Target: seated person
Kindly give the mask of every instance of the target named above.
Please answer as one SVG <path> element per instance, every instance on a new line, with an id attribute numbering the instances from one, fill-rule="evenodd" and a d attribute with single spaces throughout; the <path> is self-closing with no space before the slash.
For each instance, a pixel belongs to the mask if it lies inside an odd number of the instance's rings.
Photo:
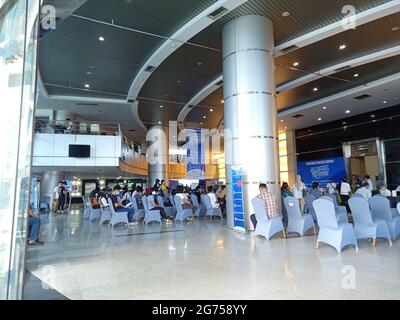
<path id="1" fill-rule="evenodd" d="M 113 190 L 109 196 L 109 199 L 111 199 L 114 209 L 117 212 L 121 212 L 123 211 L 128 213 L 128 220 L 130 225 L 135 225 L 138 223 L 133 221 L 134 211 L 132 207 L 124 207 L 118 200 L 121 188 L 119 185 L 115 185 L 117 186 L 114 186 Z"/>
<path id="2" fill-rule="evenodd" d="M 91 191 L 90 196 L 89 194 L 90 203 L 93 209 L 100 209 L 99 196 L 100 190 L 100 186 L 98 182 L 96 182 L 96 184 L 95 189 Z"/>
<path id="3" fill-rule="evenodd" d="M 293 193 L 290 190 L 290 188 L 287 182 L 283 182 L 281 189 L 281 194 L 283 198 L 290 197 L 294 197 Z"/>
<path id="4" fill-rule="evenodd" d="M 100 203 L 103 208 L 107 208 L 109 207 L 108 198 L 108 190 L 105 188 L 101 189 L 99 196 Z"/>
<path id="5" fill-rule="evenodd" d="M 391 194 L 390 190 L 386 189 L 385 185 L 383 183 L 380 187 L 380 194 L 385 196 L 386 197 L 391 197 L 392 194 Z"/>
<path id="6" fill-rule="evenodd" d="M 143 188 L 141 186 L 137 186 L 135 191 L 134 194 L 134 198 L 136 201 L 138 209 L 144 209 L 143 203 L 142 200 L 143 192 Z"/>
<path id="7" fill-rule="evenodd" d="M 202 189 L 200 185 L 196 186 L 194 193 L 194 194 L 197 198 L 198 199 L 198 203 L 201 204 L 201 194 L 203 193 Z"/>
<path id="8" fill-rule="evenodd" d="M 35 214 L 32 209 L 31 205 L 29 205 L 28 214 L 29 231 L 28 238 L 28 244 L 31 245 L 41 245 L 45 243 L 39 240 L 40 226 L 41 221 L 39 217 L 35 215 Z"/>
<path id="9" fill-rule="evenodd" d="M 152 194 L 148 196 L 147 197 L 148 208 L 150 211 L 154 211 L 159 210 L 160 212 L 160 214 L 164 222 L 168 224 L 172 224 L 173 223 L 172 219 L 173 219 L 171 216 L 169 217 L 166 216 L 165 209 L 159 205 L 157 198 L 158 195 L 157 190 L 155 187 L 152 190 Z"/>
<path id="10" fill-rule="evenodd" d="M 268 191 L 268 188 L 266 184 L 263 183 L 259 185 L 259 190 L 260 194 L 257 197 L 263 200 L 265 205 L 265 212 L 268 218 L 268 219 L 272 219 L 281 217 L 277 210 L 277 200 L 275 194 L 272 193 Z M 257 221 L 254 213 L 250 217 L 250 218 L 255 228 L 257 224 Z"/>
<path id="11" fill-rule="evenodd" d="M 213 186 L 209 186 L 207 189 L 208 192 L 207 195 L 210 199 L 211 205 L 213 208 L 219 208 L 220 206 L 220 204 L 218 200 L 216 195 L 213 190 Z"/>
<path id="12" fill-rule="evenodd" d="M 317 182 L 313 182 L 312 184 L 312 188 L 310 192 L 310 194 L 314 196 L 316 200 L 317 199 L 320 198 L 322 195 L 323 197 L 323 192 L 321 191 L 319 187 L 319 183 Z"/>
<path id="13" fill-rule="evenodd" d="M 221 209 L 224 213 L 225 212 L 226 204 L 226 187 L 227 186 L 223 185 L 221 186 L 220 186 L 216 193 L 216 195 L 220 204 Z"/>
<path id="14" fill-rule="evenodd" d="M 362 187 L 357 190 L 356 193 L 361 195 L 367 200 L 372 197 L 372 191 L 368 189 L 370 184 L 366 181 L 364 183 L 363 181 Z"/>
<path id="15" fill-rule="evenodd" d="M 183 187 L 178 185 L 176 195 L 174 196 L 179 196 L 181 200 L 182 207 L 185 209 L 194 209 L 194 207 L 187 193 L 185 193 L 185 191 Z"/>

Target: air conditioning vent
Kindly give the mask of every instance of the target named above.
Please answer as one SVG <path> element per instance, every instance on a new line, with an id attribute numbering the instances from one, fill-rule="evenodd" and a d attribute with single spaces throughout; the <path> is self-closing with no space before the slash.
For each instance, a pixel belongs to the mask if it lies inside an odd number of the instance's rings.
<path id="1" fill-rule="evenodd" d="M 136 101 L 133 99 L 128 99 L 128 103 L 134 103 Z"/>
<path id="2" fill-rule="evenodd" d="M 300 114 L 298 114 L 291 117 L 294 118 L 298 119 L 304 117 L 304 115 Z"/>
<path id="3" fill-rule="evenodd" d="M 207 16 L 211 19 L 214 20 L 218 19 L 222 16 L 229 11 L 229 10 L 224 7 L 221 7 L 217 9 Z"/>
<path id="4" fill-rule="evenodd" d="M 145 68 L 145 72 L 152 73 L 156 68 L 156 66 L 149 65 Z"/>
<path id="5" fill-rule="evenodd" d="M 298 46 L 294 45 L 287 47 L 279 51 L 282 53 L 287 53 L 295 50 L 299 48 Z"/>
<path id="6" fill-rule="evenodd" d="M 187 106 L 187 108 L 191 109 L 195 107 L 194 105 L 191 105 Z"/>
<path id="7" fill-rule="evenodd" d="M 134 129 L 130 129 L 127 131 L 132 132 L 136 132 L 136 130 Z"/>
<path id="8" fill-rule="evenodd" d="M 214 85 L 217 86 L 219 87 L 223 85 L 223 80 L 222 80 L 218 82 Z"/>
<path id="9" fill-rule="evenodd" d="M 344 66 L 340 68 L 334 70 L 336 73 L 339 72 L 346 70 L 352 67 L 349 65 L 346 66 Z"/>
<path id="10" fill-rule="evenodd" d="M 98 106 L 98 104 L 94 103 L 78 103 L 75 105 L 80 106 Z"/>
<path id="11" fill-rule="evenodd" d="M 359 100 L 363 100 L 371 97 L 372 96 L 367 94 L 363 94 L 361 95 L 353 98 Z"/>

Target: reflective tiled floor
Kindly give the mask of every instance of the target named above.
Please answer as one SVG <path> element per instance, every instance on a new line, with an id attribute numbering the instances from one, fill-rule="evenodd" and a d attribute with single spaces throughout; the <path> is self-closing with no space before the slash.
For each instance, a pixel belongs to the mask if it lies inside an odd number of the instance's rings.
<path id="1" fill-rule="evenodd" d="M 392 248 L 385 240 L 379 240 L 373 249 L 367 241 L 360 241 L 358 254 L 353 247 L 348 247 L 339 255 L 335 249 L 322 244 L 319 250 L 315 249 L 316 236 L 290 237 L 285 240 L 278 236 L 269 241 L 250 235 L 237 233 L 225 228 L 222 222 L 211 222 L 205 219 L 182 225 L 140 226 L 122 230 L 112 230 L 95 222 L 84 221 L 79 209 L 66 216 L 42 215 L 42 239 L 46 242 L 44 246 L 30 247 L 27 259 L 27 270 L 69 299 L 400 299 L 400 240 L 394 241 Z"/>

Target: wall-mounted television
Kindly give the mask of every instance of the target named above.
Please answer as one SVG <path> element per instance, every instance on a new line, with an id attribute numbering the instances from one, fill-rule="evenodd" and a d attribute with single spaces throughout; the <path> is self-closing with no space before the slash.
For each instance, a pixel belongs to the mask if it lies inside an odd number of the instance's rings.
<path id="1" fill-rule="evenodd" d="M 82 158 L 89 158 L 90 156 L 90 145 L 82 145 L 70 144 L 69 147 L 69 157 Z"/>

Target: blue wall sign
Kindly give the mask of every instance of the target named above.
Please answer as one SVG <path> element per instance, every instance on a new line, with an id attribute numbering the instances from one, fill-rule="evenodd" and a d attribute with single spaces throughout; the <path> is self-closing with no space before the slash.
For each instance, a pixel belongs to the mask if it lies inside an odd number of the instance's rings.
<path id="1" fill-rule="evenodd" d="M 241 166 L 232 166 L 231 171 L 232 169 L 232 179 L 233 201 L 233 206 L 234 224 L 234 228 L 241 231 L 245 231 L 245 223 L 243 203 L 243 190 L 242 186 L 243 180 L 243 171 Z"/>
<path id="2" fill-rule="evenodd" d="M 297 163 L 297 169 L 298 173 L 302 178 L 307 186 L 311 186 L 312 182 L 318 182 L 321 187 L 325 187 L 329 179 L 333 178 L 336 183 L 340 182 L 342 178 L 346 176 L 345 163 L 343 157 L 338 157 L 334 158 L 322 159 L 307 161 L 301 161 Z"/>

